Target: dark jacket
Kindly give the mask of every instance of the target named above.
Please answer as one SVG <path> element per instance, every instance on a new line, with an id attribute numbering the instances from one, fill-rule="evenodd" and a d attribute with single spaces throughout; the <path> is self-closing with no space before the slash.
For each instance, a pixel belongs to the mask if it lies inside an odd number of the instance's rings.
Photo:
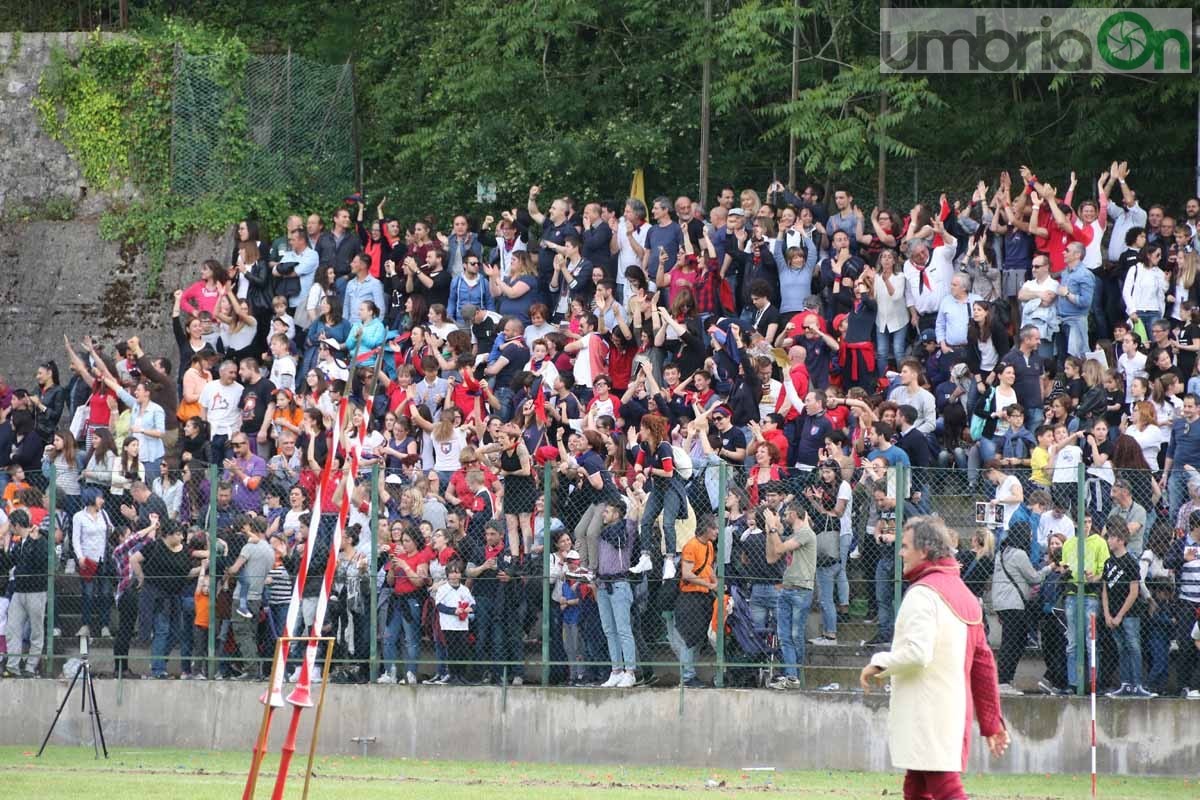
<path id="1" fill-rule="evenodd" d="M 179 423 L 177 418 L 178 402 L 178 391 L 176 382 L 169 376 L 155 368 L 153 361 L 149 356 L 144 355 L 136 361 L 143 376 L 152 382 L 151 395 L 151 400 L 163 408 L 165 418 L 166 430 L 170 431 L 178 429 Z"/>
<path id="2" fill-rule="evenodd" d="M 1011 349 L 1012 343 L 1005 325 L 997 315 L 993 315 L 991 327 L 990 340 L 997 354 L 997 366 Z M 966 363 L 973 374 L 979 374 L 981 367 L 981 356 L 979 348 L 979 333 L 976 325 L 973 321 L 968 324 L 968 337 L 966 355 Z"/>
<path id="3" fill-rule="evenodd" d="M 14 592 L 23 593 L 47 592 L 46 577 L 48 573 L 48 540 L 43 536 L 39 536 L 36 540 L 30 537 L 25 537 L 7 551 L 0 551 L 0 573 L 7 575 L 11 569 L 15 571 L 10 585 Z"/>

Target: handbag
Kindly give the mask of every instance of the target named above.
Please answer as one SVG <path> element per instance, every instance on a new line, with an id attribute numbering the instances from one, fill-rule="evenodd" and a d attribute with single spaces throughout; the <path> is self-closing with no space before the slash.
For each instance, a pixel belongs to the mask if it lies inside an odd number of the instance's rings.
<path id="1" fill-rule="evenodd" d="M 982 437 L 988 418 L 972 414 L 969 430 L 970 435 L 973 441 L 979 441 Z M 994 410 L 995 394 L 994 389 L 985 402 L 984 410 L 989 413 Z"/>

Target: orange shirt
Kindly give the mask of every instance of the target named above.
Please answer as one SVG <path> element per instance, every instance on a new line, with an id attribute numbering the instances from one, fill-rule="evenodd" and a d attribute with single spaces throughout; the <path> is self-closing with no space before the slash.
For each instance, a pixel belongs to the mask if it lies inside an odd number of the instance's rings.
<path id="1" fill-rule="evenodd" d="M 715 580 L 714 573 L 713 544 L 708 542 L 703 542 L 698 538 L 693 538 L 684 545 L 681 556 L 682 562 L 691 562 L 693 574 L 702 579 L 711 582 Z M 711 591 L 706 587 L 686 582 L 681 580 L 679 587 L 680 592 L 706 592 Z"/>

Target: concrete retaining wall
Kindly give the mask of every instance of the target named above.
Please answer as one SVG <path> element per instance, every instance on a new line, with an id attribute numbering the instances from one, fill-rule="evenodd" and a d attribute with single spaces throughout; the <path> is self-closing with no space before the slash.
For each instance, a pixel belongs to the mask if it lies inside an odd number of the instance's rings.
<path id="1" fill-rule="evenodd" d="M 378 736 L 370 755 L 440 759 L 540 761 L 589 764 L 619 763 L 703 767 L 773 766 L 780 769 L 888 770 L 886 699 L 847 693 L 781 693 L 759 690 L 679 691 L 650 689 L 626 691 L 523 688 L 333 686 L 329 687 L 319 749 L 326 753 L 358 754 L 352 736 Z M 95 684 L 110 746 L 230 750 L 249 750 L 261 717 L 260 685 L 104 680 Z M 1101 701 L 1098 720 L 1099 768 L 1102 772 L 1137 775 L 1193 776 L 1200 759 L 1200 716 L 1194 703 L 1168 699 L 1152 701 Z M 1010 752 L 994 763 L 975 738 L 970 769 L 1016 773 L 1089 772 L 1088 704 L 1084 701 L 1031 697 L 1004 699 L 1014 741 Z M 0 681 L 0 707 L 5 709 L 0 745 L 37 745 L 67 687 L 59 681 Z M 54 736 L 58 744 L 91 744 L 87 720 L 73 700 Z"/>

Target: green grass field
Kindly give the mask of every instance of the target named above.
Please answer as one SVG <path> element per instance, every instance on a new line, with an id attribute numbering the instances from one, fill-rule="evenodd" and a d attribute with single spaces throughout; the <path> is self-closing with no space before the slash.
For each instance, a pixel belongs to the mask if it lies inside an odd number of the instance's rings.
<path id="1" fill-rule="evenodd" d="M 837 772 L 751 772 L 673 768 L 399 760 L 330 756 L 317 758 L 310 797 L 321 799 L 354 796 L 399 800 L 478 800 L 483 797 L 529 800 L 561 800 L 565 797 L 604 800 L 656 800 L 701 791 L 721 796 L 768 792 L 806 798 L 873 798 L 900 795 L 898 775 Z M 0 747 L 0 784 L 4 797 L 75 800 L 85 797 L 149 800 L 227 800 L 241 795 L 249 754 L 146 749 L 113 750 L 107 762 L 95 760 L 89 748 L 50 747 L 41 759 L 34 758 L 36 748 Z M 1090 796 L 1087 776 L 1028 776 L 970 775 L 966 784 L 973 798 L 1080 799 Z M 1200 794 L 1197 780 L 1103 777 L 1100 795 L 1107 800 L 1190 800 Z M 270 797 L 278 757 L 271 754 L 264 766 L 257 797 Z M 301 797 L 303 759 L 289 782 L 288 797 Z"/>

